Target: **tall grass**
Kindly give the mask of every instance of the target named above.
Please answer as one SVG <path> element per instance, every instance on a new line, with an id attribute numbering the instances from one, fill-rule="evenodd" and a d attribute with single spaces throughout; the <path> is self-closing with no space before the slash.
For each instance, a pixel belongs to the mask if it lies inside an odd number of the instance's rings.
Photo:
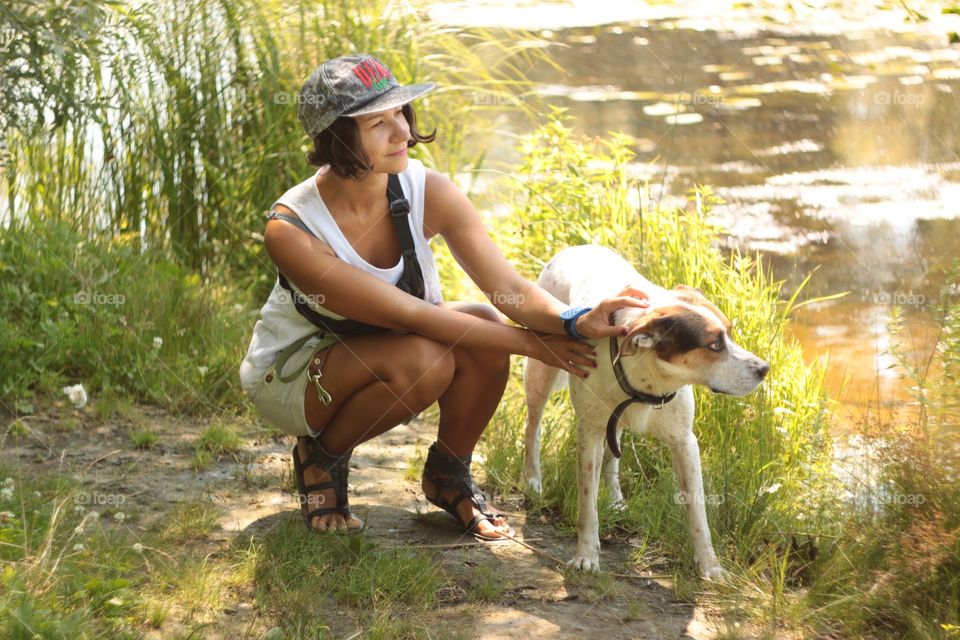
<path id="1" fill-rule="evenodd" d="M 940 333 L 933 352 L 917 362 L 909 359 L 903 346 L 894 346 L 920 409 L 916 421 L 888 425 L 865 447 L 876 476 L 848 492 L 834 472 L 827 400 L 822 389 L 824 370 L 804 365 L 799 345 L 783 333 L 792 310 L 804 304 L 802 290 L 782 299 L 780 285 L 752 258 L 735 253 L 725 257 L 718 249 L 718 232 L 704 217 L 714 199 L 708 187 L 695 190 L 684 208 L 651 207 L 645 187 L 630 176 L 631 155 L 624 137 L 588 141 L 574 137 L 558 114 L 523 142 L 524 161 L 504 189 L 514 194 L 512 214 L 496 223 L 509 258 L 535 279 L 545 260 L 567 245 L 599 243 L 617 250 L 651 280 L 668 287 L 681 283 L 698 286 L 734 321 L 733 338 L 771 363 L 771 372 L 760 390 L 743 398 L 716 396 L 697 388 L 696 432 L 701 446 L 708 516 L 721 562 L 733 571 L 731 582 L 711 589 L 725 611 L 771 636 L 914 638 L 956 637 L 960 629 L 960 483 L 951 468 L 958 461 L 939 452 L 956 435 L 960 360 L 960 304 L 955 300 L 960 267 L 951 274 L 938 314 Z M 689 593 L 692 569 L 689 536 L 667 450 L 652 439 L 625 434 L 621 477 L 627 504 L 623 512 L 611 509 L 601 493 L 601 530 L 640 537 L 646 545 L 676 559 L 680 593 Z M 574 417 L 565 391 L 550 400 L 543 420 L 543 496 L 533 501 L 534 507 L 554 513 L 562 525 L 573 526 L 577 510 Z M 521 491 L 524 408 L 518 374 L 483 441 L 488 480 L 501 491 Z"/>
<path id="2" fill-rule="evenodd" d="M 96 390 L 118 386 L 178 408 L 185 397 L 168 389 L 194 385 L 207 405 L 224 400 L 222 390 L 196 384 L 196 367 L 219 368 L 220 359 L 239 365 L 254 316 L 218 310 L 223 329 L 215 343 L 234 342 L 225 352 L 189 335 L 206 327 L 194 325 L 181 342 L 173 336 L 191 321 L 176 306 L 188 289 L 201 307 L 204 298 L 251 308 L 261 305 L 276 277 L 262 246 L 263 215 L 274 199 L 315 170 L 304 161 L 308 143 L 297 119 L 296 95 L 304 79 L 326 58 L 359 51 L 381 56 L 402 83 L 436 80 L 439 89 L 417 102 L 423 128 L 438 128 L 438 142 L 415 149 L 426 163 L 448 173 L 481 161 L 483 146 L 465 144 L 482 111 L 491 108 L 483 96 L 524 90 L 523 66 L 543 53 L 485 31 L 458 29 L 432 23 L 416 4 L 383 0 L 361 3 L 338 0 L 279 1 L 171 0 L 136 5 L 94 0 L 80 7 L 56 7 L 40 13 L 20 2 L 3 9 L 12 63 L 37 43 L 32 28 L 45 32 L 28 84 L 34 87 L 17 101 L 0 105 L 9 126 L 3 132 L 6 153 L 0 174 L 0 216 L 8 235 L 8 258 L 20 251 L 35 257 L 27 273 L 16 259 L 6 261 L 7 287 L 21 293 L 3 300 L 0 315 L 6 320 L 9 356 L 0 367 L 1 397 L 11 407 L 47 376 L 52 383 L 85 381 Z M 126 297 L 125 309 L 87 306 L 86 315 L 69 313 L 72 296 L 83 289 Z M 149 367 L 150 334 L 164 338 L 164 352 L 179 349 L 177 365 Z M 135 325 L 138 340 L 122 339 L 121 320 L 140 313 L 146 326 Z M 54 85 L 52 74 L 63 82 L 40 104 L 26 100 Z M 93 252 L 110 253 L 111 268 L 97 262 Z M 34 306 L 17 307 L 17 299 L 36 297 Z M 91 20 L 88 42 L 77 36 Z M 122 264 L 109 239 L 123 246 Z M 31 112 L 39 126 L 28 126 L 24 113 Z"/>
<path id="3" fill-rule="evenodd" d="M 96 52 L 75 56 L 61 65 L 66 82 L 83 72 L 94 79 L 73 87 L 78 94 L 95 87 L 96 97 L 45 129 L 12 129 L 6 142 L 10 153 L 4 186 L 11 224 L 68 219 L 90 234 L 136 232 L 145 245 L 167 249 L 181 264 L 207 277 L 234 271 L 246 282 L 250 273 L 264 272 L 265 258 L 250 246 L 262 225 L 261 214 L 277 196 L 305 176 L 305 138 L 296 117 L 296 95 L 303 81 L 323 59 L 357 51 L 373 52 L 385 60 L 402 83 L 437 80 L 440 89 L 418 103 L 424 126 L 440 130 L 440 144 L 419 150 L 427 163 L 447 172 L 477 162 L 483 149 L 467 150 L 463 144 L 477 109 L 486 108 L 483 92 L 508 92 L 526 85 L 519 65 L 530 59 L 522 45 L 507 44 L 490 33 L 449 28 L 430 23 L 414 5 L 380 0 L 364 3 L 328 0 L 312 0 L 303 3 L 208 0 L 169 0 L 143 5 L 134 13 L 124 4 L 93 2 L 113 23 Z"/>
<path id="4" fill-rule="evenodd" d="M 595 242 L 618 251 L 652 281 L 668 287 L 682 283 L 699 287 L 734 321 L 733 338 L 771 363 L 771 372 L 761 390 L 742 398 L 712 395 L 698 388 L 696 430 L 701 444 L 708 512 L 720 554 L 729 560 L 747 563 L 768 541 L 790 543 L 790 536 L 820 530 L 829 499 L 830 445 L 822 386 L 823 372 L 804 365 L 799 344 L 783 336 L 791 304 L 780 300 L 780 286 L 753 258 L 735 254 L 726 259 L 716 247 L 717 230 L 709 225 L 705 214 L 713 198 L 707 188 L 696 192 L 686 209 L 651 207 L 644 186 L 631 176 L 628 140 L 617 135 L 608 140 L 580 140 L 557 115 L 523 142 L 523 160 L 507 187 L 514 195 L 512 212 L 498 224 L 499 237 L 512 261 L 534 280 L 546 260 L 566 246 Z M 623 514 L 602 509 L 601 523 L 607 528 L 614 522 L 674 548 L 687 565 L 687 531 L 668 452 L 652 440 L 627 434 L 621 475 L 628 506 Z M 549 403 L 544 422 L 544 507 L 558 512 L 566 523 L 574 522 L 577 506 L 573 415 L 564 393 Z M 488 472 L 502 490 L 518 489 L 521 469 L 524 412 L 518 377 L 485 437 Z"/>

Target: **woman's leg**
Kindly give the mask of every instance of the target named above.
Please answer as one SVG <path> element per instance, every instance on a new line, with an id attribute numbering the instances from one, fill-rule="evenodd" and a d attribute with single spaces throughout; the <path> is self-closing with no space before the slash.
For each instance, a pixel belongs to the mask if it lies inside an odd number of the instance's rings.
<path id="1" fill-rule="evenodd" d="M 497 409 L 509 376 L 509 354 L 504 351 L 462 348 L 455 345 L 453 349 L 454 363 L 453 379 L 438 400 L 440 412 L 437 446 L 441 454 L 463 457 L 471 454 L 483 431 Z M 502 322 L 498 312 L 489 305 L 476 303 L 452 302 L 443 304 L 447 307 L 491 321 Z M 481 535 L 490 536 L 507 529 L 505 518 L 495 518 L 493 524 L 484 520 L 475 527 Z M 479 512 L 469 500 L 463 500 L 456 508 L 463 522 L 468 522 Z M 435 486 L 424 478 L 422 485 L 425 495 L 435 496 Z M 451 491 L 441 497 L 451 502 L 458 495 Z"/>
<path id="2" fill-rule="evenodd" d="M 314 431 L 321 431 L 316 441 L 331 454 L 344 454 L 357 445 L 390 429 L 431 405 L 445 390 L 452 380 L 454 369 L 453 352 L 446 345 L 412 334 L 377 334 L 348 338 L 331 346 L 323 367 L 323 384 L 332 397 L 331 405 L 325 406 L 319 401 L 313 384 L 308 383 L 305 394 L 305 414 L 307 422 Z M 320 530 L 361 527 L 361 522 L 354 517 L 346 522 L 342 515 L 334 513 L 315 517 L 311 525 Z M 335 501 L 334 491 L 330 489 L 311 493 L 307 498 L 310 509 L 333 505 Z M 330 475 L 311 465 L 304 470 L 305 483 L 310 484 L 328 481 Z M 297 448 L 302 462 L 308 455 L 302 441 Z"/>
<path id="3" fill-rule="evenodd" d="M 378 334 L 347 339 L 332 346 L 324 366 L 324 386 L 334 399 L 328 407 L 320 403 L 312 384 L 308 385 L 305 397 L 306 419 L 313 430 L 322 430 L 317 440 L 329 453 L 345 453 L 357 445 L 390 429 L 438 401 L 441 409 L 437 443 L 441 453 L 461 457 L 471 453 L 499 403 L 509 374 L 509 356 L 507 352 L 449 346 L 415 335 Z M 503 322 L 498 313 L 488 304 L 453 302 L 444 305 L 491 321 Z M 315 517 L 312 525 L 321 530 L 359 527 L 362 523 L 354 517 L 348 523 L 339 513 Z M 497 518 L 493 524 L 483 521 L 475 527 L 481 535 L 492 535 L 505 528 L 505 519 Z M 311 494 L 311 507 L 330 505 L 335 498 L 332 489 Z M 457 506 L 462 522 L 468 522 L 479 512 L 470 501 L 464 500 Z M 328 481 L 329 476 L 312 466 L 305 470 L 306 484 Z M 434 495 L 435 488 L 426 480 L 422 486 L 426 495 Z M 298 452 L 304 461 L 307 452 L 302 444 Z M 452 500 L 455 494 L 442 496 Z"/>

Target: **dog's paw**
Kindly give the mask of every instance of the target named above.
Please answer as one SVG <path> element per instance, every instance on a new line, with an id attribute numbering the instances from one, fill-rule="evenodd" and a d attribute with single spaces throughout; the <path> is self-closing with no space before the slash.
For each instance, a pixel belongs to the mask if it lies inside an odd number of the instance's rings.
<path id="1" fill-rule="evenodd" d="M 525 479 L 525 483 L 528 490 L 533 494 L 538 495 L 542 495 L 542 483 L 540 477 L 529 477 Z"/>
<path id="2" fill-rule="evenodd" d="M 578 571 L 599 572 L 599 558 L 593 558 L 580 555 L 577 555 L 567 563 L 567 567 Z"/>
<path id="3" fill-rule="evenodd" d="M 718 564 L 699 570 L 701 579 L 712 582 L 726 582 L 730 576 L 730 574 Z"/>

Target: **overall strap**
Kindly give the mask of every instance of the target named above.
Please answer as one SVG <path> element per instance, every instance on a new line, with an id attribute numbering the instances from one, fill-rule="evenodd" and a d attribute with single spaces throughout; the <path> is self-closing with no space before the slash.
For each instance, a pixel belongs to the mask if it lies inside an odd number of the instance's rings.
<path id="1" fill-rule="evenodd" d="M 276 211 L 275 209 L 271 209 L 267 216 L 267 220 L 279 219 L 295 225 L 310 235 L 316 238 L 316 236 L 305 224 L 302 220 L 296 217 Z"/>
<path id="2" fill-rule="evenodd" d="M 422 299 L 425 295 L 422 271 L 416 253 L 414 241 L 411 232 L 409 222 L 410 205 L 404 194 L 399 178 L 397 174 L 388 174 L 387 196 L 393 221 L 401 248 L 404 266 L 402 275 L 397 283 L 397 287 L 409 294 Z"/>
<path id="3" fill-rule="evenodd" d="M 396 174 L 389 174 L 386 193 L 395 230 L 397 234 L 403 258 L 403 271 L 396 286 L 408 294 L 421 298 L 425 297 L 425 285 L 409 223 L 410 205 L 404 194 L 399 178 Z M 317 327 L 318 331 L 308 337 L 315 335 L 322 337 L 327 334 L 342 336 L 364 335 L 384 331 L 385 328 L 349 319 L 334 319 L 311 308 L 303 295 L 296 291 L 287 278 L 278 269 L 278 280 L 281 286 L 291 294 L 294 306 L 298 313 Z M 317 237 L 304 223 L 301 219 L 271 209 L 266 219 L 279 219 L 293 224 L 313 237 Z"/>

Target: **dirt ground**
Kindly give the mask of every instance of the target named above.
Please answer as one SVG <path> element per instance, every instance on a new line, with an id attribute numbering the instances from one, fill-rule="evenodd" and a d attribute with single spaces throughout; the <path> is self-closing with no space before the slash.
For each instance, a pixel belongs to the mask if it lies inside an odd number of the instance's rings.
<path id="1" fill-rule="evenodd" d="M 614 639 L 713 638 L 718 634 L 719 617 L 708 609 L 676 598 L 670 580 L 636 574 L 628 560 L 634 548 L 629 543 L 605 544 L 602 551 L 603 570 L 613 575 L 611 592 L 601 598 L 587 581 L 569 580 L 546 554 L 566 561 L 574 554 L 576 537 L 551 525 L 544 516 L 527 517 L 520 497 L 500 497 L 497 504 L 509 513 L 517 535 L 540 553 L 518 544 L 483 545 L 461 535 L 450 517 L 424 501 L 417 483 L 404 478 L 408 461 L 425 452 L 435 435 L 434 426 L 416 420 L 358 448 L 353 456 L 350 481 L 352 509 L 366 521 L 365 537 L 383 547 L 416 547 L 437 553 L 446 575 L 466 579 L 481 565 L 503 577 L 507 586 L 494 604 L 469 604 L 469 615 L 443 616 L 464 637 L 491 640 L 505 638 L 597 638 Z M 125 496 L 123 509 L 134 514 L 129 525 L 145 531 L 180 503 L 210 500 L 223 510 L 218 529 L 205 540 L 213 552 L 226 547 L 240 535 L 256 537 L 288 518 L 299 519 L 295 500 L 289 492 L 293 438 L 268 436 L 248 440 L 240 461 L 229 456 L 198 472 L 192 468 L 193 444 L 204 426 L 151 408 L 137 408 L 135 418 L 96 423 L 81 412 L 72 413 L 79 424 L 67 430 L 56 428 L 66 408 L 25 418 L 27 435 L 6 442 L 0 455 L 5 463 L 20 467 L 25 475 L 56 470 L 62 458 L 62 468 L 92 494 Z M 259 611 L 251 590 L 230 590 L 227 603 L 202 633 L 205 638 L 260 638 L 272 626 Z M 128 434 L 131 424 L 147 427 L 161 436 L 159 442 L 149 450 L 135 450 Z M 437 595 L 455 613 L 463 598 L 457 588 Z M 168 637 L 176 617 L 175 612 L 154 637 Z M 353 638 L 357 628 L 333 629 Z"/>

